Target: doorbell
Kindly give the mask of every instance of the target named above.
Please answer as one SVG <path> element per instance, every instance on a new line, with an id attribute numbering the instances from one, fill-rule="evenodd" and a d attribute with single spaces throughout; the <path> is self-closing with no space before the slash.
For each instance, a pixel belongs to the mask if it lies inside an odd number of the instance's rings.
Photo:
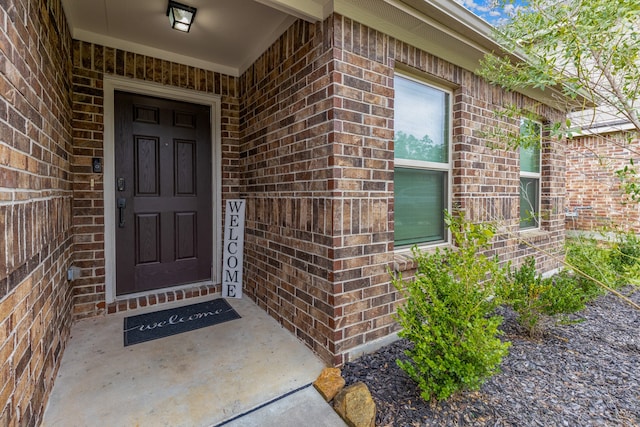
<path id="1" fill-rule="evenodd" d="M 92 167 L 93 173 L 102 173 L 102 163 L 101 158 L 94 157 L 93 159 L 92 157 Z"/>

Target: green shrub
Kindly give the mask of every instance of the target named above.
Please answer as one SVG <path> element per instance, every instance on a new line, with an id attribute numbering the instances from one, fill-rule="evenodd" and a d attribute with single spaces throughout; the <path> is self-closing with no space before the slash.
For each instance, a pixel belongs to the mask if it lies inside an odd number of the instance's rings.
<path id="1" fill-rule="evenodd" d="M 542 314 L 542 309 L 541 296 L 545 291 L 547 285 L 543 284 L 542 278 L 536 274 L 535 265 L 535 259 L 530 256 L 520 268 L 513 271 L 510 275 L 510 279 L 504 293 L 503 298 L 506 304 L 511 306 L 518 313 L 518 322 L 528 331 L 530 335 L 537 335 Z"/>
<path id="2" fill-rule="evenodd" d="M 550 284 L 546 292 L 542 294 L 541 298 L 543 305 L 543 313 L 549 316 L 560 316 L 564 318 L 566 314 L 574 313 L 585 309 L 585 303 L 590 299 L 584 293 L 582 288 L 576 277 L 571 274 L 567 271 L 563 271 L 543 281 Z"/>
<path id="3" fill-rule="evenodd" d="M 551 322 L 566 319 L 566 315 L 582 310 L 588 297 L 584 294 L 582 286 L 576 278 L 565 271 L 549 278 L 544 278 L 536 273 L 535 261 L 534 257 L 528 257 L 521 267 L 510 273 L 510 280 L 507 284 L 503 297 L 505 304 L 509 305 L 518 313 L 518 321 L 528 332 L 530 336 L 536 336 L 542 333 L 545 325 Z"/>
<path id="4" fill-rule="evenodd" d="M 409 359 L 405 361 L 397 360 L 398 365 L 420 386 L 422 396 L 426 401 L 432 398 L 445 399 L 460 389 L 477 389 L 488 378 L 498 372 L 503 357 L 507 355 L 510 343 L 504 343 L 497 337 L 502 318 L 493 314 L 500 302 L 496 290 L 504 285 L 505 273 L 499 266 L 497 260 L 481 254 L 495 233 L 492 226 L 485 224 L 473 224 L 465 221 L 463 216 L 456 219 L 447 214 L 447 222 L 458 249 L 437 249 L 432 253 L 423 253 L 414 247 L 413 253 L 418 266 L 416 277 L 407 283 L 399 276 L 393 277 L 393 283 L 406 299 L 405 304 L 398 309 L 398 320 L 402 328 L 400 336 L 409 340 L 414 345 L 405 352 Z"/>
<path id="5" fill-rule="evenodd" d="M 640 263 L 640 238 L 633 233 L 629 232 L 630 233 L 621 233 L 617 235 L 616 241 L 612 248 L 611 255 L 610 254 L 611 263 L 615 271 L 628 277 L 628 272 Z"/>
<path id="6" fill-rule="evenodd" d="M 610 257 L 611 251 L 610 246 L 604 241 L 583 236 L 566 240 L 566 262 L 574 271 L 579 285 L 583 293 L 588 300 L 592 300 L 605 293 L 605 289 L 599 282 L 609 287 L 615 287 L 619 286 L 619 275 L 613 268 Z M 588 277 L 583 276 L 584 272 Z"/>
<path id="7" fill-rule="evenodd" d="M 568 239 L 566 246 L 567 250 L 566 259 L 568 263 L 579 276 L 581 271 L 595 280 L 581 276 L 580 282 L 586 294 L 595 297 L 604 293 L 605 287 L 616 289 L 629 284 L 640 284 L 640 238 L 633 233 L 627 233 L 614 230 L 602 235 L 600 239 L 581 236 Z M 612 233 L 616 238 L 611 239 Z"/>

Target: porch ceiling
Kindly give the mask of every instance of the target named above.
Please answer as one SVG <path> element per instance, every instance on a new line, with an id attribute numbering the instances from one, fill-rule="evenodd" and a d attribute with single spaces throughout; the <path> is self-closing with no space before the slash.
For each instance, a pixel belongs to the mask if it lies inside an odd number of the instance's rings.
<path id="1" fill-rule="evenodd" d="M 205 68 L 236 76 L 243 72 L 297 17 L 313 21 L 325 18 L 328 0 L 179 0 L 198 9 L 190 33 L 183 33 L 171 29 L 166 14 L 168 0 L 62 0 L 63 5 L 73 38 L 174 61 Z"/>

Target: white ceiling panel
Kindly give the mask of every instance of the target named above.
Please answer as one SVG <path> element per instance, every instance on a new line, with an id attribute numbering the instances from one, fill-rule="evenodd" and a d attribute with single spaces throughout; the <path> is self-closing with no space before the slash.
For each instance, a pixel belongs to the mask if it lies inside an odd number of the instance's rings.
<path id="1" fill-rule="evenodd" d="M 185 4 L 198 8 L 190 33 L 184 33 L 171 29 L 166 13 L 168 2 L 164 0 L 63 0 L 63 4 L 74 38 L 141 53 L 212 69 L 234 75 L 239 75 L 295 20 L 294 16 L 253 0 L 181 0 Z"/>

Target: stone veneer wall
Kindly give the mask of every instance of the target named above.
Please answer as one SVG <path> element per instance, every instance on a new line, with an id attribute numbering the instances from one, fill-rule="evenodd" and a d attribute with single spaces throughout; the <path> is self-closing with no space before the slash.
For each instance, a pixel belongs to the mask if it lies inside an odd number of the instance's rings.
<path id="1" fill-rule="evenodd" d="M 620 181 L 615 172 L 629 165 L 629 160 L 633 158 L 635 165 L 640 164 L 640 140 L 627 141 L 625 135 L 617 133 L 612 134 L 585 136 L 572 139 L 567 146 L 567 208 L 572 213 L 576 207 L 588 207 L 593 208 L 588 210 L 578 210 L 578 217 L 566 217 L 566 226 L 568 230 L 599 231 L 612 228 L 640 233 L 640 204 L 630 200 L 621 188 Z"/>
<path id="2" fill-rule="evenodd" d="M 60 1 L 0 1 L 0 425 L 33 426 L 41 421 L 47 396 L 50 392 L 69 333 L 71 321 L 71 292 L 66 275 L 72 256 L 72 177 L 70 170 L 72 159 L 71 116 L 71 39 Z"/>
<path id="3" fill-rule="evenodd" d="M 453 206 L 467 212 L 467 218 L 478 221 L 499 221 L 502 232 L 490 251 L 518 265 L 526 255 L 535 255 L 541 272 L 559 267 L 564 237 L 564 151 L 561 141 L 547 141 L 543 149 L 541 228 L 534 232 L 519 232 L 519 153 L 489 149 L 483 135 L 498 126 L 518 131 L 518 121 L 502 122 L 493 111 L 510 104 L 521 106 L 545 120 L 558 121 L 563 114 L 518 94 L 506 93 L 468 72 L 345 17 L 334 15 L 321 24 L 296 23 L 240 79 L 243 98 L 240 159 L 241 195 L 247 199 L 246 285 L 248 293 L 275 318 L 328 361 L 340 366 L 361 346 L 398 330 L 393 317 L 398 300 L 386 270 L 391 267 L 410 275 L 414 266 L 409 258 L 393 253 L 393 78 L 396 66 L 449 86 L 453 91 Z M 532 244 L 552 253 L 552 257 L 532 248 Z"/>
<path id="4" fill-rule="evenodd" d="M 164 291 L 160 290 L 145 296 L 123 300 L 106 305 L 105 298 L 104 221 L 104 189 L 103 174 L 92 172 L 91 162 L 93 157 L 104 158 L 104 134 L 103 81 L 105 74 L 119 76 L 217 95 L 221 96 L 221 121 L 222 193 L 224 199 L 237 193 L 237 176 L 239 121 L 238 79 L 215 72 L 86 42 L 73 41 L 73 139 L 74 161 L 72 167 L 74 175 L 74 197 L 73 206 L 75 265 L 81 268 L 81 277 L 73 282 L 73 312 L 75 318 L 91 317 L 106 312 L 112 313 L 170 301 L 216 293 L 220 291 L 219 286 L 203 286 L 187 290 Z"/>

